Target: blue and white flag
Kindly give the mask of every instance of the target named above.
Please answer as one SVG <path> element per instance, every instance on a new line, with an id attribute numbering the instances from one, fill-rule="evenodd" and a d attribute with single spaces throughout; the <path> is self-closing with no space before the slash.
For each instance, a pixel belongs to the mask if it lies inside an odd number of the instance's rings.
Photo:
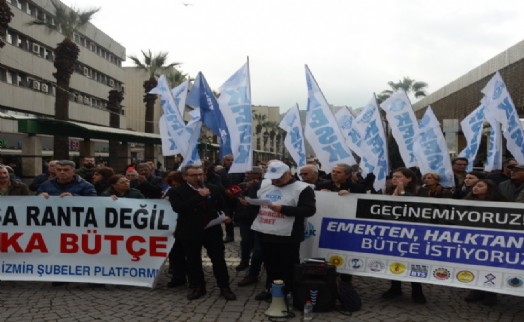
<path id="1" fill-rule="evenodd" d="M 346 107 L 340 109 L 336 114 L 335 112 L 335 118 L 349 148 L 356 154 L 360 157 L 362 157 L 362 152 L 360 146 L 362 139 L 360 134 L 353 126 L 354 121 L 354 117 L 350 110 Z"/>
<path id="2" fill-rule="evenodd" d="M 230 137 L 227 125 L 218 103 L 203 74 L 199 72 L 189 93 L 186 100 L 187 105 L 200 109 L 202 121 L 208 128 L 220 138 L 220 152 L 221 158 L 232 153 Z"/>
<path id="3" fill-rule="evenodd" d="M 200 110 L 197 108 L 190 112 L 191 119 L 186 126 L 186 130 L 189 134 L 189 140 L 187 149 L 185 154 L 183 154 L 183 161 L 180 166 L 181 167 L 188 165 L 202 165 L 198 152 L 198 141 L 200 137 L 202 124 Z"/>
<path id="4" fill-rule="evenodd" d="M 300 119 L 299 110 L 298 105 L 293 106 L 295 107 L 290 108 L 281 121 L 279 125 L 280 128 L 287 132 L 284 142 L 284 145 L 299 168 L 306 165 L 306 154 L 305 143 L 303 134 L 302 125 Z"/>
<path id="5" fill-rule="evenodd" d="M 308 100 L 305 129 L 305 136 L 322 165 L 324 170 L 329 173 L 336 164 L 343 163 L 350 165 L 357 164 L 346 144 L 342 134 L 325 98 L 307 65 L 305 67 L 308 92 Z"/>
<path id="6" fill-rule="evenodd" d="M 485 166 L 485 171 L 489 172 L 494 170 L 498 170 L 503 168 L 502 163 L 502 149 L 503 145 L 502 140 L 501 124 L 497 121 L 491 111 L 491 110 L 485 109 L 485 120 L 489 123 L 490 127 L 490 131 L 487 155 Z"/>
<path id="7" fill-rule="evenodd" d="M 169 133 L 169 127 L 167 123 L 166 116 L 164 113 L 159 120 L 159 132 L 161 139 L 162 156 L 169 156 L 176 155 L 179 150 L 176 142 L 173 135 Z"/>
<path id="8" fill-rule="evenodd" d="M 422 175 L 429 173 L 437 173 L 440 177 L 440 184 L 445 187 L 454 187 L 454 174 L 452 168 L 450 157 L 446 141 L 443 134 L 439 122 L 429 105 L 423 117 L 420 121 L 418 135 L 413 145 L 413 152 L 416 156 L 418 165 Z"/>
<path id="9" fill-rule="evenodd" d="M 398 146 L 401 157 L 406 167 L 417 167 L 417 162 L 416 157 L 413 151 L 413 145 L 414 141 L 418 136 L 418 125 L 417 120 L 409 100 L 406 94 L 403 90 L 399 90 L 379 105 L 386 113 L 386 117 L 389 123 L 394 138 Z"/>
<path id="10" fill-rule="evenodd" d="M 184 118 L 184 114 L 185 110 L 186 100 L 188 92 L 189 80 L 185 81 L 174 88 L 171 91 L 172 94 L 176 105 L 183 120 Z"/>
<path id="11" fill-rule="evenodd" d="M 467 143 L 466 147 L 458 154 L 459 157 L 463 157 L 468 159 L 468 163 L 467 172 L 472 171 L 474 162 L 481 142 L 483 126 L 485 118 L 484 111 L 484 105 L 481 104 L 471 113 L 462 120 L 460 124 Z"/>
<path id="12" fill-rule="evenodd" d="M 354 128 L 360 133 L 362 140 L 361 146 L 362 153 L 362 157 L 360 165 L 364 176 L 372 172 L 375 176 L 375 180 L 373 186 L 376 191 L 385 191 L 386 185 L 386 181 L 389 170 L 388 158 L 387 141 L 380 114 L 375 98 L 373 97 L 357 116 L 354 121 Z"/>
<path id="13" fill-rule="evenodd" d="M 160 133 L 162 138 L 162 151 L 169 153 L 164 155 L 184 154 L 187 144 L 189 138 L 185 129 L 185 124 L 180 114 L 173 97 L 166 79 L 164 75 L 161 75 L 157 82 L 157 86 L 150 91 L 149 94 L 157 94 L 161 96 L 161 105 L 164 112 L 163 119 L 159 124 Z"/>
<path id="14" fill-rule="evenodd" d="M 233 163 L 229 169 L 229 173 L 244 173 L 252 169 L 253 158 L 252 135 L 252 114 L 249 71 L 249 66 L 246 62 L 242 67 L 229 78 L 220 88 L 220 96 L 218 100 L 220 110 L 224 116 L 230 134 L 231 142 L 231 148 L 233 156 Z"/>
<path id="15" fill-rule="evenodd" d="M 513 102 L 504 82 L 498 71 L 491 79 L 481 92 L 486 96 L 483 102 L 485 104 L 486 108 L 502 126 L 502 130 L 507 143 L 507 148 L 518 162 L 520 164 L 524 164 L 524 132 L 517 112 Z"/>

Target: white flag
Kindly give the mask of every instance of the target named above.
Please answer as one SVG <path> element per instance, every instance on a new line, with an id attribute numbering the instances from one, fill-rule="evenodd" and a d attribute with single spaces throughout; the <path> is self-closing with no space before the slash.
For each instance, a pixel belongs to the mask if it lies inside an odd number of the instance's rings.
<path id="1" fill-rule="evenodd" d="M 373 97 L 357 116 L 354 121 L 354 126 L 360 134 L 362 138 L 361 148 L 362 152 L 362 158 L 360 166 L 363 171 L 364 177 L 368 173 L 372 173 L 376 176 L 373 186 L 376 191 L 385 191 L 387 178 L 389 170 L 388 158 L 387 141 L 379 111 L 375 98 Z"/>
<path id="2" fill-rule="evenodd" d="M 403 161 L 406 167 L 417 167 L 417 161 L 413 151 L 413 144 L 415 139 L 418 135 L 418 124 L 413 110 L 408 97 L 403 90 L 399 90 L 386 100 L 379 105 L 386 113 L 386 117 L 389 123 L 394 138 L 398 146 Z"/>
<path id="3" fill-rule="evenodd" d="M 460 122 L 462 130 L 467 142 L 467 146 L 458 154 L 459 157 L 463 157 L 468 159 L 468 165 L 467 172 L 472 171 L 475 158 L 477 154 L 479 146 L 481 142 L 483 126 L 485 118 L 484 111 L 484 106 L 482 104 Z"/>
<path id="4" fill-rule="evenodd" d="M 182 119 L 184 118 L 184 114 L 185 110 L 186 100 L 188 92 L 189 80 L 187 80 L 182 83 L 176 87 L 171 90 L 175 103 Z"/>
<path id="5" fill-rule="evenodd" d="M 446 141 L 440 127 L 440 125 L 430 106 L 429 105 L 419 125 L 418 137 L 416 139 L 413 146 L 413 151 L 416 156 L 418 165 L 422 175 L 432 172 L 440 175 L 440 184 L 445 187 L 454 187 L 454 175 L 448 150 Z"/>
<path id="6" fill-rule="evenodd" d="M 161 105 L 164 112 L 163 119 L 159 124 L 159 128 L 163 144 L 162 150 L 168 153 L 163 155 L 185 154 L 187 145 L 189 138 L 188 133 L 185 129 L 185 125 L 184 121 L 181 117 L 178 109 L 176 106 L 175 101 L 170 90 L 166 79 L 163 74 L 159 79 L 156 87 L 148 93 L 161 95 Z M 166 142 L 167 146 L 165 148 L 163 143 Z"/>
<path id="7" fill-rule="evenodd" d="M 218 99 L 219 108 L 223 115 L 231 138 L 231 148 L 234 160 L 232 165 L 229 170 L 229 173 L 244 173 L 252 169 L 252 161 L 253 157 L 252 144 L 252 113 L 250 89 L 249 68 L 247 62 L 220 87 L 220 96 Z"/>
<path id="8" fill-rule="evenodd" d="M 360 133 L 353 127 L 354 119 L 353 115 L 350 110 L 346 106 L 335 113 L 335 118 L 349 148 L 356 154 L 360 157 L 362 157 L 362 152 L 360 146 L 362 139 Z"/>
<path id="9" fill-rule="evenodd" d="M 324 96 L 306 64 L 306 78 L 308 90 L 308 100 L 305 129 L 305 136 L 322 165 L 324 170 L 329 173 L 336 164 L 343 163 L 350 165 L 357 164 L 349 149 L 346 145 L 342 134 Z"/>
<path id="10" fill-rule="evenodd" d="M 491 172 L 489 171 L 495 170 L 502 169 L 502 141 L 501 124 L 497 121 L 495 119 L 490 110 L 486 109 L 485 112 L 485 120 L 489 123 L 491 128 L 490 133 L 488 147 L 487 156 L 485 166 L 485 171 Z"/>
<path id="11" fill-rule="evenodd" d="M 159 130 L 161 139 L 162 155 L 165 156 L 169 156 L 176 155 L 179 150 L 173 134 L 172 136 L 169 132 L 169 127 L 166 120 L 165 114 L 160 117 L 159 124 Z"/>
<path id="12" fill-rule="evenodd" d="M 518 162 L 520 164 L 524 163 L 524 132 L 514 105 L 506 86 L 498 71 L 491 79 L 482 91 L 485 96 L 483 102 L 495 120 L 501 123 L 503 134 L 506 139 L 507 144 L 507 148 L 512 154 Z"/>
<path id="13" fill-rule="evenodd" d="M 298 105 L 293 106 L 295 107 L 290 108 L 286 114 L 282 119 L 279 125 L 280 128 L 287 132 L 284 142 L 284 144 L 290 155 L 296 163 L 298 167 L 302 167 L 306 165 L 306 154 L 305 145 L 301 121 L 300 120 L 299 110 Z"/>
<path id="14" fill-rule="evenodd" d="M 187 165 L 202 165 L 198 152 L 198 140 L 200 136 L 202 124 L 200 110 L 198 107 L 190 112 L 191 118 L 186 127 L 186 131 L 188 132 L 189 140 L 185 154 L 182 154 L 183 158 L 183 162 L 181 163 L 180 167 Z"/>

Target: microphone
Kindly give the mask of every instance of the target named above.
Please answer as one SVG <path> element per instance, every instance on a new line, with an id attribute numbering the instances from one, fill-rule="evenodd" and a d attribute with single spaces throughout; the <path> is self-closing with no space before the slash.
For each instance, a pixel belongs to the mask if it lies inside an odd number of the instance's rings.
<path id="1" fill-rule="evenodd" d="M 198 186 L 202 189 L 203 189 L 207 188 L 204 183 L 199 181 L 198 184 Z M 206 199 L 212 199 L 212 198 L 211 194 L 210 194 L 206 196 Z"/>

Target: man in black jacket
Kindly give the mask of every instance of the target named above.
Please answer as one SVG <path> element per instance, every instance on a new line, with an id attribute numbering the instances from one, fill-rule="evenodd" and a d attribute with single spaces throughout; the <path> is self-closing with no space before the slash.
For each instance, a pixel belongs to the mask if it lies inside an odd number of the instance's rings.
<path id="1" fill-rule="evenodd" d="M 221 295 L 227 300 L 235 300 L 236 296 L 229 287 L 229 277 L 225 259 L 225 249 L 222 238 L 221 220 L 217 220 L 219 213 L 226 214 L 228 210 L 220 190 L 214 185 L 204 186 L 204 170 L 199 166 L 191 166 L 182 167 L 182 176 L 186 182 L 169 191 L 169 199 L 173 209 L 178 215 L 175 237 L 180 241 L 187 257 L 187 264 L 190 292 L 187 296 L 188 300 L 198 299 L 206 293 L 201 254 L 202 247 L 205 247 L 213 266 L 213 270 Z M 222 222 L 230 222 L 231 218 L 225 215 Z"/>

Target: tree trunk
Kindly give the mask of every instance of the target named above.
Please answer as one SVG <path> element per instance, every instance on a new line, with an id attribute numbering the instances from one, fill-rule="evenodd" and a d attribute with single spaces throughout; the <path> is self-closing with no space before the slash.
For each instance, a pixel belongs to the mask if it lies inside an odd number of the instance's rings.
<path id="1" fill-rule="evenodd" d="M 55 104 L 55 119 L 65 121 L 69 120 L 69 85 L 71 76 L 73 73 L 75 68 L 75 64 L 78 58 L 79 50 L 78 46 L 73 42 L 66 38 L 54 49 L 55 57 L 54 65 L 57 71 L 53 74 L 57 81 Z M 65 136 L 63 137 L 54 136 L 53 144 L 54 154 L 54 159 L 62 160 L 69 159 L 69 137 Z"/>
<path id="2" fill-rule="evenodd" d="M 111 90 L 108 97 L 108 108 L 110 112 L 110 119 L 109 124 L 111 128 L 119 129 L 120 127 L 121 103 L 124 97 L 123 91 Z M 127 159 L 123 160 L 120 159 L 120 141 L 110 140 L 109 143 L 109 165 L 115 169 L 124 169 L 127 164 Z"/>
<path id="3" fill-rule="evenodd" d="M 146 108 L 145 113 L 145 125 L 144 129 L 146 133 L 154 133 L 154 112 L 155 104 L 157 97 L 156 93 L 155 95 L 149 94 L 149 90 L 150 91 L 157 86 L 157 81 L 153 76 L 149 80 L 144 82 L 143 86 L 145 91 L 144 100 Z M 144 159 L 146 160 L 155 161 L 155 153 L 154 145 L 150 144 L 146 144 L 144 154 Z"/>

